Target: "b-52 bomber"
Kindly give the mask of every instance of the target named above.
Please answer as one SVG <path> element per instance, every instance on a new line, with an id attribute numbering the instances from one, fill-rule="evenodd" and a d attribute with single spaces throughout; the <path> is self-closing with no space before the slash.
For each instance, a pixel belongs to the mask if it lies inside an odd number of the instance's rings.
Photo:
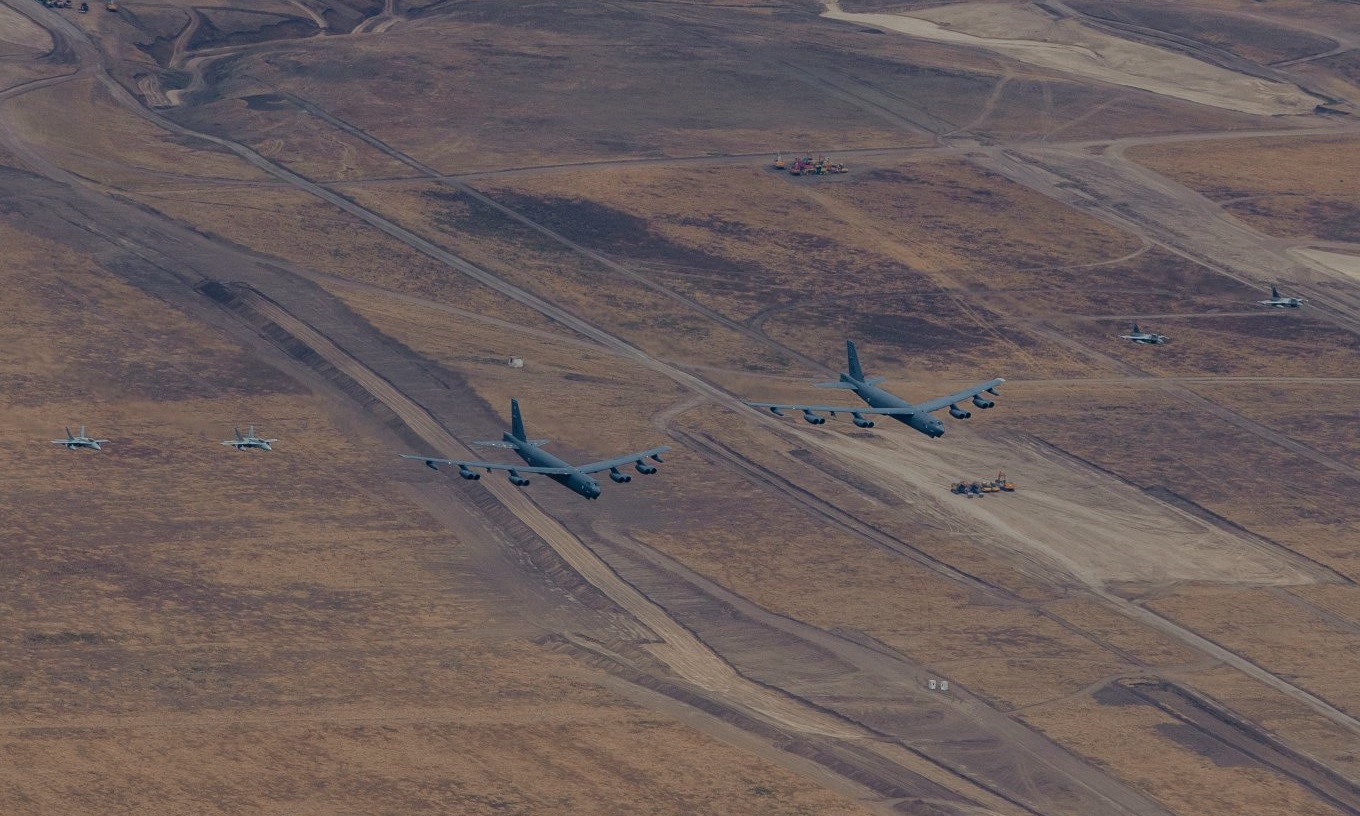
<path id="1" fill-rule="evenodd" d="M 1280 308 L 1297 308 L 1307 300 L 1295 297 L 1287 297 L 1281 296 L 1276 285 L 1272 285 L 1271 290 L 1271 298 L 1257 302 L 1261 305 Z"/>
<path id="2" fill-rule="evenodd" d="M 847 339 L 848 372 L 840 374 L 839 381 L 818 383 L 818 387 L 851 390 L 869 405 L 865 408 L 819 405 L 788 404 L 745 401 L 749 406 L 768 409 L 777 416 L 782 416 L 785 409 L 802 411 L 804 420 L 813 425 L 825 424 L 826 419 L 819 412 L 827 413 L 834 417 L 838 413 L 849 413 L 856 428 L 871 428 L 876 424 L 863 415 L 886 416 L 903 423 L 932 438 L 938 438 L 944 434 L 944 423 L 930 414 L 947 406 L 951 417 L 958 419 L 968 419 L 972 412 L 958 407 L 957 403 L 970 398 L 974 406 L 982 410 L 994 407 L 994 402 L 981 396 L 985 392 L 996 396 L 995 387 L 1005 382 L 1001 377 L 947 396 L 912 404 L 876 386 L 886 377 L 866 377 L 860 365 L 855 344 Z"/>
<path id="3" fill-rule="evenodd" d="M 661 454 L 670 450 L 669 446 L 662 446 L 580 466 L 573 466 L 540 448 L 551 440 L 527 438 L 518 400 L 511 399 L 512 430 L 504 433 L 502 440 L 473 442 L 474 445 L 514 450 L 527 464 L 523 466 L 512 464 L 466 460 L 455 460 L 406 454 L 399 454 L 403 458 L 423 461 L 431 469 L 438 470 L 438 464 L 458 466 L 461 478 L 477 481 L 481 477 L 473 469 L 484 469 L 489 473 L 495 470 L 507 471 L 510 483 L 520 488 L 529 485 L 531 480 L 520 474 L 543 474 L 588 499 L 597 499 L 601 494 L 600 483 L 589 475 L 608 470 L 612 481 L 620 484 L 630 482 L 632 477 L 621 472 L 619 468 L 631 464 L 640 474 L 649 475 L 657 472 L 657 468 L 646 461 L 662 462 Z"/>
<path id="4" fill-rule="evenodd" d="M 1164 344 L 1168 342 L 1169 338 L 1164 335 L 1144 332 L 1140 330 L 1138 324 L 1134 322 L 1130 334 L 1119 336 L 1119 339 L 1123 339 L 1142 344 Z"/>
<path id="5" fill-rule="evenodd" d="M 249 449 L 258 449 L 266 451 L 272 451 L 271 444 L 280 440 L 260 438 L 256 434 L 253 424 L 247 434 L 243 436 L 238 428 L 234 428 L 234 439 L 222 441 L 221 445 L 234 447 L 238 451 Z"/>
<path id="6" fill-rule="evenodd" d="M 111 441 L 106 439 L 94 439 L 87 436 L 85 426 L 81 425 L 79 435 L 72 435 L 69 427 L 65 429 L 67 438 L 59 440 L 52 440 L 52 444 L 62 445 L 71 451 L 79 448 L 88 448 L 97 451 L 102 450 L 101 445 Z"/>

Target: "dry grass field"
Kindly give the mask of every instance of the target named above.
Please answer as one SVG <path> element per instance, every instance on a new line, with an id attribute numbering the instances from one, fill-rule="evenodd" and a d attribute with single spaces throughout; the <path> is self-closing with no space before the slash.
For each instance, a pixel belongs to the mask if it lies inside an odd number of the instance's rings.
<path id="1" fill-rule="evenodd" d="M 1319 276 L 1303 310 L 1259 308 L 1261 279 L 1234 259 L 1323 239 L 1354 249 L 1355 128 L 1337 114 L 1252 115 L 822 15 L 821 3 L 212 2 L 77 13 L 1 1 L 0 72 L 0 453 L 4 458 L 0 586 L 0 813 L 819 814 L 1250 816 L 1360 813 L 1360 663 L 1360 527 L 1356 281 Z M 1301 89 L 1345 113 L 1360 22 L 1349 5 L 1311 0 L 1069 3 L 1008 8 Z M 812 387 L 843 369 L 847 337 L 886 387 L 912 400 L 1005 376 L 997 406 L 931 440 L 889 419 L 858 429 L 841 414 L 819 427 L 742 406 L 739 399 L 858 403 L 853 393 Z M 510 398 L 522 400 L 529 434 L 572 463 L 670 444 L 659 470 L 585 500 L 538 475 L 521 491 L 495 472 L 469 482 L 394 455 L 515 457 L 512 451 L 467 447 L 507 427 Z M 1224 258 L 1159 227 L 1168 200 L 1220 228 Z M 844 11 L 969 15 L 967 4 L 844 1 Z M 847 164 L 847 174 L 796 178 L 771 166 L 807 152 Z M 281 440 L 273 453 L 236 452 L 218 442 L 246 424 Z M 1019 491 L 966 499 L 947 487 L 1001 471 Z M 113 442 L 96 454 L 47 444 L 80 424 Z M 1132 321 L 1173 338 L 1162 347 L 1118 340 Z"/>
<path id="2" fill-rule="evenodd" d="M 530 596 L 509 588 L 493 543 L 470 545 L 430 515 L 364 420 L 311 392 L 281 371 L 100 270 L 90 257 L 5 226 L 3 392 L 6 513 L 0 527 L 7 554 L 2 596 L 6 621 L 2 664 L 6 810 L 97 814 L 122 806 L 153 812 L 231 812 L 245 806 L 273 813 L 720 812 L 730 807 L 776 813 L 859 813 L 854 802 L 649 711 L 603 687 L 574 661 L 536 646 Z M 238 423 L 284 438 L 273 454 L 236 453 L 217 444 Z M 100 454 L 47 446 L 63 423 L 115 440 Z"/>
<path id="3" fill-rule="evenodd" d="M 1130 151 L 1130 158 L 1189 186 L 1221 204 L 1228 212 L 1265 232 L 1276 236 L 1351 241 L 1360 237 L 1360 199 L 1352 169 L 1360 159 L 1360 144 L 1352 136 L 1310 139 L 1254 139 L 1225 142 L 1201 142 L 1171 150 L 1164 146 L 1138 147 Z"/>

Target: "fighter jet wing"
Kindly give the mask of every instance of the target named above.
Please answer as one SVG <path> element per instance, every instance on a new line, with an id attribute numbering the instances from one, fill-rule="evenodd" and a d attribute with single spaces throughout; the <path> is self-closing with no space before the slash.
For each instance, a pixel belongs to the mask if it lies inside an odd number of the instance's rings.
<path id="1" fill-rule="evenodd" d="M 967 389 L 950 395 L 929 400 L 916 404 L 915 408 L 919 412 L 929 413 L 975 396 L 1005 382 L 1004 378 L 998 378 L 991 381 L 973 386 Z"/>
<path id="2" fill-rule="evenodd" d="M 578 470 L 588 474 L 598 472 L 625 465 L 632 464 L 650 456 L 660 462 L 659 454 L 669 451 L 670 446 L 661 446 L 649 450 L 628 454 L 611 459 L 592 463 L 580 466 Z"/>
<path id="3" fill-rule="evenodd" d="M 747 405 L 754 407 L 772 409 L 840 413 L 854 413 L 880 415 L 908 416 L 919 412 L 920 408 L 877 408 L 866 406 L 835 406 L 770 403 L 743 401 Z"/>
<path id="4" fill-rule="evenodd" d="M 556 474 L 563 475 L 573 473 L 572 468 L 531 466 L 522 464 L 503 463 L 463 460 L 454 460 L 414 455 L 400 454 L 399 457 L 422 461 L 428 464 L 434 463 L 459 466 L 471 469 L 480 468 L 489 471 L 495 470 L 514 471 L 521 473 Z"/>

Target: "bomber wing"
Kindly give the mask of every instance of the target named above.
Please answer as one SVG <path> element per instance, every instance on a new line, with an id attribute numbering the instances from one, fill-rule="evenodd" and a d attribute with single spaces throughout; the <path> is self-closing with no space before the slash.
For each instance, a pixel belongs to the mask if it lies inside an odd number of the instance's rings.
<path id="1" fill-rule="evenodd" d="M 925 401 L 915 405 L 916 410 L 920 412 L 929 413 L 959 402 L 976 396 L 1005 382 L 1004 378 L 998 378 L 991 381 L 976 385 L 954 394 Z"/>
<path id="2" fill-rule="evenodd" d="M 589 474 L 603 471 L 622 466 L 639 462 L 649 457 L 659 462 L 659 455 L 670 450 L 670 446 L 661 446 L 648 450 L 624 455 L 610 459 L 583 465 L 578 468 L 581 472 Z"/>
<path id="3" fill-rule="evenodd" d="M 851 414 L 855 413 L 897 416 L 908 416 L 922 411 L 919 407 L 903 408 L 878 408 L 867 406 L 839 406 L 788 404 L 743 401 L 747 406 L 777 410 L 791 410 Z"/>
<path id="4" fill-rule="evenodd" d="M 401 458 L 423 461 L 428 465 L 439 464 L 453 465 L 469 469 L 478 468 L 490 471 L 494 470 L 513 471 L 524 473 L 553 474 L 562 475 L 573 473 L 573 469 L 564 467 L 546 467 L 517 464 L 462 460 L 453 460 L 434 457 L 400 454 Z"/>

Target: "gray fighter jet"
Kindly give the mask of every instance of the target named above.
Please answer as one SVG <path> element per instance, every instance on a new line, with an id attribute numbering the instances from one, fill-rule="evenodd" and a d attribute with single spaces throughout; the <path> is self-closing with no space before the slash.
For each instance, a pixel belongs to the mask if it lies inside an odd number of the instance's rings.
<path id="1" fill-rule="evenodd" d="M 247 434 L 243 436 L 238 428 L 234 428 L 234 439 L 222 441 L 222 445 L 234 447 L 237 451 L 248 449 L 259 449 L 272 452 L 271 444 L 280 440 L 276 439 L 267 439 L 258 437 L 252 424 Z"/>
<path id="2" fill-rule="evenodd" d="M 1280 295 L 1277 286 L 1272 285 L 1271 290 L 1271 298 L 1264 300 L 1258 301 L 1259 304 L 1272 307 L 1285 308 L 1297 308 L 1307 300 L 1294 297 L 1285 297 Z"/>
<path id="3" fill-rule="evenodd" d="M 87 436 L 85 426 L 81 425 L 79 435 L 72 435 L 69 427 L 65 429 L 67 438 L 59 440 L 52 440 L 52 444 L 62 445 L 71 450 L 79 448 L 89 448 L 97 451 L 102 450 L 101 445 L 111 441 L 106 439 L 94 439 Z"/>
<path id="4" fill-rule="evenodd" d="M 1119 339 L 1123 339 L 1142 344 L 1164 344 L 1168 342 L 1169 338 L 1163 335 L 1145 332 L 1141 331 L 1136 321 L 1132 326 L 1131 334 L 1119 336 Z"/>
<path id="5" fill-rule="evenodd" d="M 423 461 L 431 469 L 438 470 L 438 464 L 458 466 L 461 478 L 472 480 L 481 479 L 474 469 L 484 469 L 489 473 L 495 470 L 507 471 L 509 482 L 520 487 L 527 486 L 531 480 L 520 474 L 542 474 L 564 485 L 588 499 L 597 499 L 601 493 L 600 483 L 589 475 L 607 470 L 614 483 L 626 483 L 631 481 L 631 476 L 620 471 L 621 467 L 631 465 L 642 475 L 656 474 L 657 468 L 646 461 L 662 462 L 661 454 L 671 450 L 667 445 L 580 466 L 573 466 L 540 448 L 550 440 L 527 438 L 518 401 L 511 399 L 512 430 L 504 433 L 501 441 L 485 441 L 472 443 L 480 446 L 511 449 L 526 462 L 525 466 L 480 461 L 456 460 L 405 454 L 399 455 L 403 458 Z"/>
<path id="6" fill-rule="evenodd" d="M 851 390 L 868 404 L 867 408 L 819 405 L 787 404 L 745 401 L 748 405 L 767 409 L 781 417 L 784 410 L 802 410 L 804 420 L 813 425 L 825 424 L 826 418 L 818 414 L 824 412 L 834 417 L 837 413 L 850 413 L 854 425 L 861 428 L 874 427 L 875 423 L 863 415 L 877 415 L 890 417 L 909 426 L 930 437 L 937 438 L 944 434 L 944 423 L 929 414 L 948 406 L 949 414 L 956 419 L 968 419 L 972 412 L 958 408 L 957 403 L 969 398 L 978 409 L 992 408 L 995 403 L 981 396 L 983 392 L 997 395 L 995 387 L 1005 382 L 1001 377 L 950 395 L 915 404 L 910 403 L 876 386 L 885 377 L 866 377 L 861 368 L 855 344 L 847 339 L 848 373 L 842 373 L 837 382 L 817 383 L 818 387 Z"/>

